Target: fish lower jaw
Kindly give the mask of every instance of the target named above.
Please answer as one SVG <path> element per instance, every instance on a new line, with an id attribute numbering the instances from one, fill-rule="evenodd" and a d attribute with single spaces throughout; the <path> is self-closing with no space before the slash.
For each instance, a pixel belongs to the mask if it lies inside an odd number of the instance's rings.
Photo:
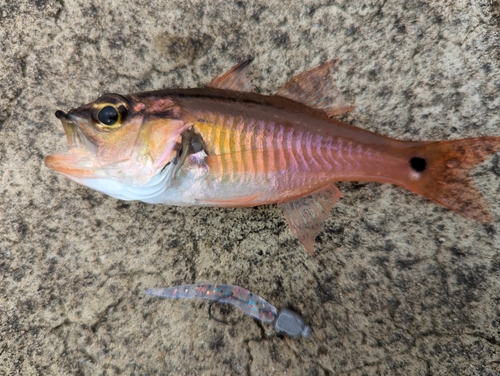
<path id="1" fill-rule="evenodd" d="M 95 157 L 89 154 L 87 150 L 74 148 L 65 152 L 57 154 L 50 155 L 45 158 L 44 162 L 47 167 L 70 178 L 77 177 L 92 177 L 96 175 L 95 162 Z"/>

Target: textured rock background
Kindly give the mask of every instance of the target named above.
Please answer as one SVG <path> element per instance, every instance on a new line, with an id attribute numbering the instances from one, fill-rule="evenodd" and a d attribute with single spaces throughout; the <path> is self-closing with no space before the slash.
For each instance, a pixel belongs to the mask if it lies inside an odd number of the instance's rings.
<path id="1" fill-rule="evenodd" d="M 403 139 L 445 139 L 500 134 L 500 3 L 492 0 L 414 1 L 392 0 L 282 1 L 168 2 L 164 1 L 0 0 L 0 374 L 287 374 L 291 375 L 450 374 L 494 375 L 500 373 L 500 204 L 500 169 L 498 155 L 475 170 L 475 181 L 490 203 L 495 221 L 487 226 L 471 222 L 395 186 L 371 184 L 339 184 L 346 197 L 335 206 L 316 247 L 317 255 L 311 258 L 293 238 L 280 211 L 275 207 L 231 210 L 169 207 L 120 202 L 79 186 L 43 167 L 43 157 L 66 146 L 61 126 L 53 114 L 56 109 L 68 110 L 107 92 L 125 93 L 169 87 L 199 87 L 243 58 L 255 56 L 251 71 L 257 86 L 266 94 L 275 91 L 293 75 L 334 57 L 341 58 L 336 77 L 343 92 L 358 108 L 345 119 L 358 126 Z M 216 282 L 242 285 L 276 305 L 298 309 L 311 324 L 315 333 L 308 339 L 285 339 L 233 309 L 218 306 L 214 312 L 232 323 L 228 327 L 208 319 L 207 303 L 158 300 L 143 295 L 146 287 L 198 282 Z"/>

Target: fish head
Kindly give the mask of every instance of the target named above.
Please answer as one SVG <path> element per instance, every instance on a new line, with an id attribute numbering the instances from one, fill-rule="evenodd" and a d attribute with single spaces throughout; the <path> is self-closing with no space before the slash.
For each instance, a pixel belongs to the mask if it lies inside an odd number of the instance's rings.
<path id="1" fill-rule="evenodd" d="M 167 165 L 176 158 L 182 143 L 182 133 L 191 127 L 193 120 L 191 115 L 171 99 L 157 96 L 105 94 L 95 101 L 65 113 L 59 110 L 54 114 L 62 123 L 68 144 L 67 150 L 61 153 L 50 155 L 45 158 L 45 165 L 76 182 L 115 196 L 104 188 L 95 187 L 97 180 L 101 186 L 110 182 L 134 186 L 145 185 Z"/>

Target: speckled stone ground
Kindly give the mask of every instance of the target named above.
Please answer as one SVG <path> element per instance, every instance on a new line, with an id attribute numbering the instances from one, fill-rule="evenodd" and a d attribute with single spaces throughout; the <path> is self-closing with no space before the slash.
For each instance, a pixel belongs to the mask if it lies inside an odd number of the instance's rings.
<path id="1" fill-rule="evenodd" d="M 443 139 L 500 134 L 500 2 L 491 0 L 417 1 L 390 0 L 282 1 L 168 2 L 164 1 L 0 0 L 0 375 L 23 374 L 330 375 L 419 375 L 428 374 L 495 375 L 500 373 L 500 204 L 500 168 L 498 155 L 475 170 L 475 181 L 490 203 L 495 222 L 485 225 L 474 223 L 394 186 L 373 184 L 339 184 L 346 197 L 335 206 L 316 247 L 316 257 L 309 256 L 293 238 L 280 211 L 275 207 L 230 210 L 170 207 L 121 202 L 79 186 L 43 167 L 43 156 L 66 147 L 61 126 L 53 114 L 56 109 L 68 110 L 107 92 L 125 93 L 168 87 L 199 87 L 245 57 L 255 57 L 250 73 L 263 93 L 275 92 L 292 75 L 332 58 L 340 58 L 337 77 L 341 90 L 357 107 L 346 120 L 358 126 L 403 139 Z M 143 295 L 146 287 L 198 282 L 216 282 L 242 285 L 276 305 L 296 308 L 311 324 L 315 333 L 308 339 L 287 339 L 233 309 L 217 307 L 214 312 L 231 323 L 227 326 L 208 319 L 207 303 L 157 300 Z"/>

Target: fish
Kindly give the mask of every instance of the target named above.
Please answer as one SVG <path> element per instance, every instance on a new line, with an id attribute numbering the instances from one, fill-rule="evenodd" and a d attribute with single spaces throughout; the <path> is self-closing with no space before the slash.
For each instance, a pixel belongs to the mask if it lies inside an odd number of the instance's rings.
<path id="1" fill-rule="evenodd" d="M 96 100 L 66 113 L 58 109 L 54 114 L 62 123 L 68 143 L 68 150 L 45 157 L 45 165 L 77 183 L 122 200 L 139 200 L 147 203 L 183 206 L 242 207 L 276 204 L 282 209 L 291 230 L 309 253 L 313 255 L 315 238 L 322 229 L 334 205 L 342 196 L 335 182 L 354 181 L 388 183 L 403 187 L 467 218 L 484 223 L 492 220 L 487 203 L 472 183 L 470 171 L 489 156 L 500 151 L 500 137 L 495 136 L 439 141 L 412 141 L 395 139 L 341 122 L 338 118 L 354 108 L 342 95 L 333 78 L 335 59 L 295 76 L 272 96 L 256 93 L 247 73 L 251 59 L 237 64 L 224 74 L 216 77 L 204 88 L 168 89 L 124 95 L 105 94 Z"/>

